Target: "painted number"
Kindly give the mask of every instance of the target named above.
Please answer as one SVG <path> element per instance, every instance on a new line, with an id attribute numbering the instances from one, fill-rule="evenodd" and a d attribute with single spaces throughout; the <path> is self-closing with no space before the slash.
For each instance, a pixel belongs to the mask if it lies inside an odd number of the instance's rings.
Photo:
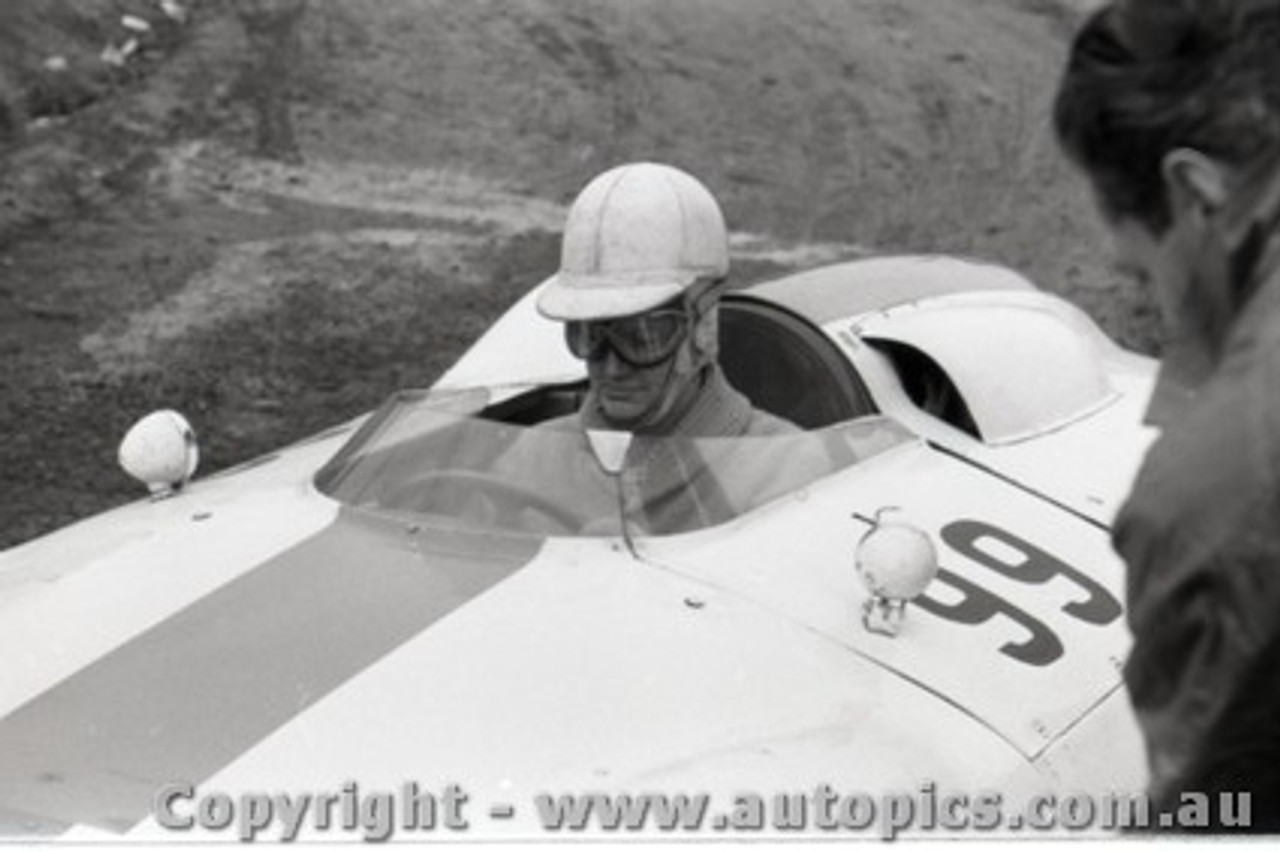
<path id="1" fill-rule="evenodd" d="M 1033 585 L 1045 584 L 1057 577 L 1065 578 L 1083 592 L 1083 596 L 1062 606 L 1063 612 L 1085 623 L 1101 626 L 1115 621 L 1123 613 L 1120 604 L 1107 590 L 1091 578 L 1042 549 L 1007 531 L 980 521 L 959 520 L 941 529 L 942 540 L 957 553 L 1012 580 Z M 999 648 L 1004 654 L 1029 665 L 1048 666 L 1064 654 L 1062 642 L 1050 628 L 1018 607 L 981 586 L 945 569 L 939 569 L 938 579 L 964 595 L 957 603 L 945 604 L 923 594 L 917 600 L 922 609 L 960 624 L 979 625 L 1002 615 L 1026 630 L 1027 638 L 1020 642 L 1009 641 Z"/>
<path id="2" fill-rule="evenodd" d="M 1041 622 L 1007 601 L 995 595 L 984 588 L 944 569 L 940 569 L 936 578 L 963 593 L 964 597 L 957 604 L 942 604 L 926 595 L 919 596 L 915 602 L 924 609 L 938 616 L 966 625 L 980 625 L 1002 614 L 1027 630 L 1028 638 L 1022 642 L 1007 642 L 999 649 L 1005 654 L 1021 662 L 1037 666 L 1047 666 L 1063 655 L 1063 645 L 1054 633 Z"/>
<path id="3" fill-rule="evenodd" d="M 942 540 L 958 553 L 1011 579 L 1030 584 L 1044 584 L 1056 577 L 1066 578 L 1084 591 L 1086 597 L 1066 604 L 1062 610 L 1078 619 L 1094 625 L 1107 625 L 1122 615 L 1121 605 L 1105 588 L 1088 576 L 1038 547 L 1007 531 L 979 521 L 961 520 L 950 524 L 941 531 Z M 994 542 L 998 548 L 995 553 L 981 546 L 984 541 Z M 1005 553 L 1012 558 L 1002 558 Z"/>

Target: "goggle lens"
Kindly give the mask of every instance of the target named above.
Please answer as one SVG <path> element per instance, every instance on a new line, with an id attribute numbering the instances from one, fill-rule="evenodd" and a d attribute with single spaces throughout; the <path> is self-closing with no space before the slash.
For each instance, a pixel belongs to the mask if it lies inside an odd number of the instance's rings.
<path id="1" fill-rule="evenodd" d="M 568 346 L 573 356 L 585 360 L 596 360 L 604 357 L 606 344 L 625 361 L 637 367 L 653 366 L 666 360 L 673 355 L 687 334 L 689 320 L 684 310 L 670 309 L 605 321 L 583 321 L 567 323 L 565 333 Z"/>

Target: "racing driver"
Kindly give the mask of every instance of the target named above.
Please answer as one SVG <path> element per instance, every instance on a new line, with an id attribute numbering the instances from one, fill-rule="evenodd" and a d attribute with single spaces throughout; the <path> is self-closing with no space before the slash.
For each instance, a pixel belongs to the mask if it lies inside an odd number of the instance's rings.
<path id="1" fill-rule="evenodd" d="M 729 384 L 718 363 L 718 307 L 729 269 L 727 233 L 719 204 L 699 181 L 679 169 L 650 162 L 618 166 L 591 181 L 571 206 L 563 238 L 560 268 L 539 295 L 538 309 L 544 316 L 563 322 L 567 348 L 586 364 L 589 390 L 578 412 L 544 423 L 511 448 L 499 465 L 505 476 L 531 484 L 556 503 L 593 506 L 599 514 L 583 521 L 583 530 L 607 532 L 623 517 L 648 534 L 672 533 L 717 524 L 831 471 L 831 459 L 820 441 L 788 421 L 754 408 L 748 399 Z M 628 433 L 621 469 L 608 472 L 591 442 L 592 433 Z"/>
<path id="2" fill-rule="evenodd" d="M 677 168 L 639 162 L 610 170 L 589 183 L 572 205 L 563 238 L 561 268 L 541 294 L 537 307 L 547 317 L 565 322 L 566 343 L 573 354 L 586 362 L 591 390 L 578 416 L 583 428 L 620 430 L 645 435 L 682 435 L 694 437 L 732 437 L 796 432 L 794 424 L 756 409 L 728 383 L 718 364 L 718 304 L 729 271 L 728 240 L 722 213 L 714 197 L 698 180 Z"/>

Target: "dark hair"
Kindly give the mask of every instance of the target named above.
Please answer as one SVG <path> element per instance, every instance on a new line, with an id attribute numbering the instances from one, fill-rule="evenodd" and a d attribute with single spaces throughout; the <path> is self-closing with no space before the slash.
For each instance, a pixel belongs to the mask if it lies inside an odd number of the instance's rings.
<path id="1" fill-rule="evenodd" d="M 1055 105 L 1055 129 L 1066 154 L 1089 175 L 1107 216 L 1136 219 L 1158 235 L 1169 226 L 1170 213 L 1160 167 L 1166 154 L 1179 147 L 1192 148 L 1234 166 L 1247 167 L 1280 147 L 1280 0 L 1115 0 L 1090 18 L 1075 39 Z"/>

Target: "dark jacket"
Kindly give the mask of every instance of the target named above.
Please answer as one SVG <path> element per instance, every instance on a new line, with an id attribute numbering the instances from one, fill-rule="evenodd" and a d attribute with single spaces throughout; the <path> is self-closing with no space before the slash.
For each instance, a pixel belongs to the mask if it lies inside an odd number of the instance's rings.
<path id="1" fill-rule="evenodd" d="M 1128 619 L 1135 641 L 1125 674 L 1136 714 L 1146 737 L 1153 795 L 1158 802 L 1176 805 L 1180 793 L 1208 783 L 1208 773 L 1245 788 L 1266 782 L 1252 773 L 1245 758 L 1280 730 L 1280 690 L 1273 685 L 1280 655 L 1260 653 L 1280 641 L 1280 275 L 1272 275 L 1246 305 L 1206 380 L 1175 414 L 1164 413 L 1165 431 L 1149 452 L 1130 498 L 1117 517 L 1113 543 L 1128 565 Z M 1164 385 L 1156 396 L 1163 403 L 1180 399 Z M 1236 754 L 1239 772 L 1221 762 L 1227 752 Z M 1268 803 L 1254 799 L 1255 818 Z M 1270 703 L 1265 713 L 1258 714 L 1256 702 Z M 1255 724 L 1262 716 L 1273 720 L 1265 728 Z M 1275 754 L 1277 742 L 1265 746 Z"/>

